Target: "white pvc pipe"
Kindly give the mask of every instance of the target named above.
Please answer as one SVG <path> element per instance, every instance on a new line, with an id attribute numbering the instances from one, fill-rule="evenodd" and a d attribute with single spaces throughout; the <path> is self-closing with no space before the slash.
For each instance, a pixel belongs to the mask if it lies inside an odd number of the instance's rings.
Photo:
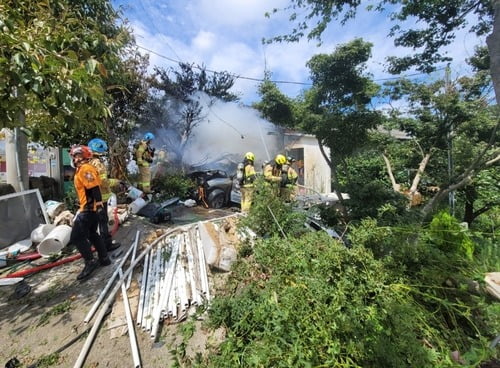
<path id="1" fill-rule="evenodd" d="M 149 253 L 147 253 L 144 259 L 143 270 L 143 271 L 140 290 L 138 307 L 137 314 L 137 323 L 139 326 L 142 319 L 143 312 L 145 299 L 145 291 L 148 275 L 149 257 Z"/>
<path id="2" fill-rule="evenodd" d="M 132 263 L 135 260 L 136 252 L 138 244 L 138 242 L 135 242 L 133 246 L 131 261 Z M 128 290 L 130 286 L 132 277 L 132 273 L 131 273 L 128 278 L 126 284 L 126 289 Z"/>
<path id="3" fill-rule="evenodd" d="M 134 368 L 140 368 L 141 364 L 139 355 L 137 342 L 135 333 L 134 324 L 132 318 L 129 301 L 128 299 L 126 286 L 123 282 L 121 285 L 122 298 L 126 316 L 128 331 L 132 354 L 134 364 Z M 119 272 L 120 279 L 124 275 L 120 267 Z M 131 271 L 130 275 L 133 273 Z"/>
<path id="4" fill-rule="evenodd" d="M 115 270 L 105 287 L 102 291 L 98 298 L 84 319 L 84 322 L 87 323 L 89 322 L 103 300 L 106 294 L 111 287 L 115 279 L 118 275 L 129 255 L 133 247 L 131 246 L 127 252 L 123 257 L 118 266 Z M 139 240 L 140 230 L 136 232 L 135 245 Z"/>
<path id="5" fill-rule="evenodd" d="M 189 241 L 186 245 L 186 253 L 188 272 L 189 276 L 189 280 L 191 287 L 191 303 L 195 305 L 199 305 L 201 301 L 199 298 L 199 293 L 195 277 L 195 271 L 193 255 L 192 246 L 192 237 L 188 236 Z"/>
<path id="6" fill-rule="evenodd" d="M 202 290 L 205 296 L 206 300 L 210 300 L 210 293 L 208 280 L 206 268 L 205 258 L 202 244 L 200 235 L 198 230 L 197 234 L 197 238 L 198 256 L 200 263 L 200 277 L 202 284 Z"/>
<path id="7" fill-rule="evenodd" d="M 150 331 L 152 326 L 153 320 L 153 316 L 156 304 L 158 302 L 160 285 L 161 283 L 161 267 L 160 263 L 162 258 L 161 248 L 159 248 L 157 252 L 156 258 L 155 269 L 155 281 L 150 307 L 148 313 L 149 317 L 146 323 L 146 331 Z"/>
<path id="8" fill-rule="evenodd" d="M 199 258 L 197 240 L 195 231 L 190 231 L 191 247 L 191 251 L 193 255 L 193 262 L 194 274 L 193 276 L 197 290 L 198 302 L 201 305 L 203 302 L 204 295 L 203 292 L 203 286 L 201 281 L 200 270 L 200 262 Z"/>
<path id="9" fill-rule="evenodd" d="M 134 267 L 142 260 L 147 252 L 154 246 L 176 230 L 172 228 L 171 232 L 167 232 L 146 247 L 141 253 L 120 278 L 115 286 L 108 296 L 103 306 L 96 317 L 96 320 L 89 333 L 82 349 L 74 365 L 74 368 L 80 368 L 82 367 L 89 352 L 96 335 L 107 310 L 114 300 L 116 294 L 127 276 L 132 272 Z"/>
<path id="10" fill-rule="evenodd" d="M 142 329 L 145 329 L 148 315 L 149 306 L 150 304 L 151 286 L 153 282 L 154 274 L 154 267 L 155 251 L 153 248 L 150 253 L 149 261 L 148 274 L 147 282 L 145 290 L 144 305 L 143 312 L 140 324 Z"/>
<path id="11" fill-rule="evenodd" d="M 162 294 L 160 299 L 157 304 L 156 309 L 154 312 L 151 333 L 151 338 L 156 339 L 158 331 L 159 323 L 161 317 L 162 307 L 165 303 L 165 300 L 168 299 L 172 286 L 172 278 L 173 278 L 179 250 L 179 247 L 174 244 L 173 242 L 171 254 L 168 263 L 166 274 L 164 280 L 165 286 Z"/>

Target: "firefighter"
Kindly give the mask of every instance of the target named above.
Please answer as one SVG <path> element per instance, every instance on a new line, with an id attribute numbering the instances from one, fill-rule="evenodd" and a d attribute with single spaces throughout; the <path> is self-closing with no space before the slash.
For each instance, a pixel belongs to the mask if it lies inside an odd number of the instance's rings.
<path id="1" fill-rule="evenodd" d="M 134 157 L 139 168 L 139 182 L 138 187 L 146 194 L 151 194 L 151 170 L 150 166 L 153 161 L 154 153 L 155 149 L 151 147 L 151 142 L 155 137 L 152 132 L 148 132 L 144 134 L 143 138 L 140 142 L 135 152 L 135 157 Z"/>
<path id="2" fill-rule="evenodd" d="M 103 240 L 97 231 L 99 222 L 99 217 L 98 212 L 103 211 L 104 209 L 100 187 L 100 179 L 97 170 L 88 162 L 92 157 L 92 153 L 88 146 L 78 145 L 72 147 L 70 151 L 70 155 L 72 159 L 72 165 L 76 170 L 74 176 L 74 185 L 79 203 L 79 209 L 75 218 L 72 229 L 70 239 L 70 243 L 75 245 L 84 259 L 85 263 L 84 269 L 77 277 L 78 280 L 83 280 L 89 277 L 99 266 L 106 266 L 111 264 Z M 98 261 L 94 258 L 91 247 L 93 244 L 98 254 Z"/>
<path id="3" fill-rule="evenodd" d="M 89 163 L 96 168 L 100 178 L 101 183 L 100 187 L 104 210 L 99 213 L 99 231 L 106 246 L 108 252 L 112 251 L 118 248 L 121 244 L 113 240 L 109 231 L 108 225 L 109 221 L 108 214 L 108 201 L 113 194 L 111 188 L 118 185 L 121 185 L 121 180 L 110 178 L 108 177 L 107 168 L 104 162 L 104 156 L 107 152 L 108 148 L 107 143 L 103 140 L 99 138 L 94 138 L 88 142 L 88 146 L 92 152 L 92 157 Z"/>
<path id="4" fill-rule="evenodd" d="M 292 163 L 295 162 L 295 159 L 291 157 L 287 157 L 287 161 L 282 167 L 282 178 L 280 190 L 280 197 L 286 202 L 291 202 L 295 199 L 297 188 L 297 183 L 298 175 L 296 171 L 292 166 Z"/>
<path id="5" fill-rule="evenodd" d="M 282 173 L 281 171 L 282 167 L 287 161 L 285 156 L 281 154 L 278 154 L 273 161 L 267 163 L 264 168 L 263 171 L 264 178 L 267 183 L 272 186 L 273 190 L 277 196 L 280 194 L 280 188 L 282 180 Z"/>
<path id="6" fill-rule="evenodd" d="M 251 152 L 247 152 L 244 156 L 242 173 L 242 177 L 240 180 L 241 202 L 241 211 L 245 213 L 249 211 L 251 206 L 254 189 L 254 183 L 256 178 L 256 174 L 254 166 L 255 159 L 255 155 Z"/>

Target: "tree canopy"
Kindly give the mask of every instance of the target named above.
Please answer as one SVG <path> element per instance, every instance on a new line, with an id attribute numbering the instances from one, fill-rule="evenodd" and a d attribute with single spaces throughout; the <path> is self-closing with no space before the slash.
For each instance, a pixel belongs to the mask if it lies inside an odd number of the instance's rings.
<path id="1" fill-rule="evenodd" d="M 455 39 L 458 31 L 464 28 L 478 36 L 484 36 L 489 34 L 487 40 L 491 62 L 491 72 L 498 103 L 500 99 L 500 0 L 455 0 L 451 1 L 441 0 L 410 1 L 398 0 L 378 0 L 370 3 L 366 9 L 380 12 L 392 20 L 394 24 L 389 32 L 389 36 L 394 38 L 395 46 L 409 47 L 414 51 L 410 54 L 402 57 L 388 56 L 388 71 L 397 74 L 412 67 L 424 72 L 435 70 L 435 63 L 452 60 L 444 53 L 443 48 L 451 44 Z M 294 24 L 289 34 L 279 35 L 267 40 L 267 42 L 295 42 L 303 37 L 320 40 L 330 23 L 337 21 L 344 24 L 351 19 L 355 18 L 359 7 L 364 3 L 358 0 L 354 1 L 336 0 L 290 0 L 290 5 L 282 9 L 273 9 L 272 14 L 281 11 L 288 12 L 290 21 Z M 415 25 L 405 27 L 408 22 Z"/>
<path id="2" fill-rule="evenodd" d="M 105 80 L 114 74 L 120 64 L 120 51 L 131 39 L 129 32 L 119 21 L 119 17 L 108 0 L 76 1 L 59 0 L 49 1 L 1 1 L 0 6 L 0 107 L 1 127 L 21 127 L 31 134 L 31 139 L 46 144 L 68 145 L 86 137 L 86 132 L 105 135 L 104 119 L 111 116 L 110 105 L 111 97 L 107 94 Z M 20 115 L 25 115 L 25 120 Z"/>

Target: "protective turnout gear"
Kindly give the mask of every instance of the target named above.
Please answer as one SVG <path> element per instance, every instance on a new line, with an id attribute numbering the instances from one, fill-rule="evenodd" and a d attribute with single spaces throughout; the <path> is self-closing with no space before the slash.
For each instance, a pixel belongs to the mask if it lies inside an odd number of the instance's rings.
<path id="1" fill-rule="evenodd" d="M 145 141 L 149 141 L 155 139 L 155 137 L 153 133 L 149 132 L 148 132 L 144 134 L 143 139 Z"/>
<path id="2" fill-rule="evenodd" d="M 253 165 L 253 160 L 246 159 L 244 164 L 243 171 L 243 177 L 240 183 L 241 199 L 241 212 L 249 212 L 252 202 L 253 195 L 254 191 L 254 182 L 256 179 L 256 174 L 255 169 Z"/>
<path id="3" fill-rule="evenodd" d="M 247 152 L 244 157 L 245 159 L 246 160 L 254 162 L 255 160 L 255 155 L 251 152 Z"/>
<path id="4" fill-rule="evenodd" d="M 282 165 L 286 163 L 287 161 L 286 157 L 284 155 L 278 154 L 275 158 L 275 162 L 276 164 L 281 166 Z"/>
<path id="5" fill-rule="evenodd" d="M 107 143 L 103 140 L 99 138 L 94 138 L 88 142 L 88 146 L 93 153 L 101 154 L 105 153 L 108 149 Z"/>
<path id="6" fill-rule="evenodd" d="M 297 188 L 296 184 L 298 177 L 298 175 L 294 168 L 291 165 L 287 164 L 282 166 L 282 178 L 280 192 L 280 197 L 286 202 L 292 202 L 295 198 Z"/>
<path id="7" fill-rule="evenodd" d="M 139 168 L 139 181 L 138 186 L 143 192 L 147 194 L 151 193 L 151 188 L 150 190 L 151 182 L 151 176 L 150 163 L 153 161 L 154 149 L 149 146 L 149 140 L 142 140 L 139 144 L 135 152 L 135 159 L 137 164 Z M 149 134 L 146 132 L 145 137 Z"/>

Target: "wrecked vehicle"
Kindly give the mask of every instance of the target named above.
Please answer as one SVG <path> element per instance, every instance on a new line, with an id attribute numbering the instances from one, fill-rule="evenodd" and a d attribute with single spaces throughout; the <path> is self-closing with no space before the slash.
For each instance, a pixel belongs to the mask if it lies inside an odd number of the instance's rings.
<path id="1" fill-rule="evenodd" d="M 220 170 L 200 170 L 188 174 L 188 177 L 195 182 L 196 186 L 191 195 L 192 198 L 207 208 L 219 209 L 230 205 L 232 201 L 232 197 L 231 193 L 233 190 L 233 178 L 224 171 Z"/>

